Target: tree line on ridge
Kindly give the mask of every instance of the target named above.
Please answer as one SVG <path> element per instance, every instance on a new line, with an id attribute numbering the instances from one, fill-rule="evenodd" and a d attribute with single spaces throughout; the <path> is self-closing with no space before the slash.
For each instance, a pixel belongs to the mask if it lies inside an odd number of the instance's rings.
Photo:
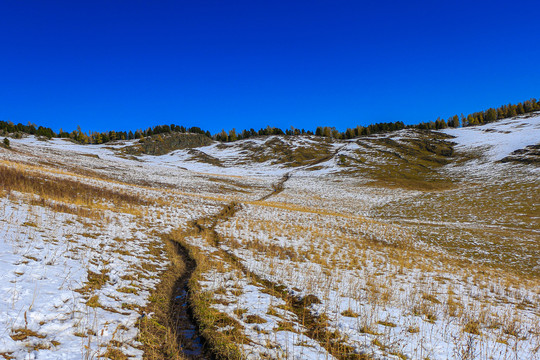
<path id="1" fill-rule="evenodd" d="M 257 131 L 253 128 L 243 130 L 238 132 L 234 129 L 213 134 L 198 127 L 186 127 L 173 124 L 150 127 L 145 130 L 127 131 L 83 132 L 80 127 L 71 132 L 65 132 L 61 128 L 57 134 L 50 128 L 35 125 L 30 123 L 26 125 L 20 123 L 16 125 L 9 121 L 0 121 L 0 135 L 6 136 L 10 134 L 15 137 L 23 133 L 48 138 L 68 138 L 82 144 L 101 144 L 119 140 L 143 139 L 149 136 L 171 133 L 183 133 L 200 134 L 221 142 L 232 142 L 258 136 L 283 135 L 297 136 L 302 135 L 313 135 L 338 139 L 347 139 L 374 134 L 391 132 L 408 128 L 427 130 L 438 130 L 450 127 L 456 128 L 461 126 L 465 127 L 485 124 L 499 120 L 533 112 L 540 111 L 540 101 L 533 98 L 517 104 L 510 104 L 465 115 L 455 115 L 447 119 L 438 118 L 434 121 L 427 122 L 411 125 L 405 125 L 402 121 L 377 123 L 366 126 L 357 126 L 353 128 L 348 128 L 344 131 L 339 131 L 334 127 L 320 126 L 316 128 L 315 132 L 303 129 L 297 129 L 293 127 L 284 131 L 279 128 L 268 126 Z"/>

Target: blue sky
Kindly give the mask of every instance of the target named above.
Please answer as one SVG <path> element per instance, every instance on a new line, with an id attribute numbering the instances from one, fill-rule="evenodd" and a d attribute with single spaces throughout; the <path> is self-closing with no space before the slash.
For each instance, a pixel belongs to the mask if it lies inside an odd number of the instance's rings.
<path id="1" fill-rule="evenodd" d="M 162 124 L 198 126 L 211 131 L 271 126 L 313 129 L 318 125 L 335 126 L 339 129 L 383 121 L 402 121 L 412 123 L 469 112 L 540 96 L 540 22 L 538 16 L 540 5 L 537 1 L 258 1 L 138 1 L 44 1 L 2 0 L 0 4 L 0 120 L 36 124 L 70 131 L 79 125 L 86 131 L 135 129 Z"/>

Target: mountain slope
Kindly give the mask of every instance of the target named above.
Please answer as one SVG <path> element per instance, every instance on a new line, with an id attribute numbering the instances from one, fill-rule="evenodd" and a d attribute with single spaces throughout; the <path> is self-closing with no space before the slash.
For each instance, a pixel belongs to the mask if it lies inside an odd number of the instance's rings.
<path id="1" fill-rule="evenodd" d="M 194 144 L 159 155 L 139 153 L 137 140 L 100 145 L 81 145 L 59 139 L 44 141 L 31 137 L 11 140 L 11 149 L 0 148 L 0 266 L 4 296 L 0 301 L 0 355 L 7 358 L 69 359 L 130 356 L 138 359 L 167 342 L 167 350 L 190 359 L 190 353 L 181 349 L 195 333 L 205 339 L 210 352 L 231 358 L 235 356 L 301 359 L 446 359 L 450 358 L 539 359 L 540 260 L 539 169 L 534 147 L 540 142 L 540 116 L 535 114 L 470 128 L 449 129 L 438 132 L 407 130 L 342 141 L 312 136 L 270 136 L 229 143 Z M 198 327 L 174 328 L 175 314 L 164 312 L 173 320 L 165 321 L 147 312 L 152 308 L 174 309 L 179 299 L 163 291 L 165 279 L 181 278 L 182 257 L 171 256 L 173 248 L 196 260 L 188 292 L 180 296 L 193 310 Z M 159 332 L 149 335 L 151 326 Z"/>

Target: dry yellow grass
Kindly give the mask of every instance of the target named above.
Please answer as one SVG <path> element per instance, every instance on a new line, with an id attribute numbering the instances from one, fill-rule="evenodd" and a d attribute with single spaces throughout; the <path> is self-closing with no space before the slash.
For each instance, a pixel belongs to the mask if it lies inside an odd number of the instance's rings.
<path id="1" fill-rule="evenodd" d="M 138 340 L 143 344 L 144 358 L 150 360 L 158 360 L 167 359 L 180 360 L 185 359 L 179 343 L 179 334 L 177 333 L 175 320 L 171 313 L 174 309 L 171 308 L 171 299 L 177 279 L 182 276 L 185 269 L 185 265 L 182 260 L 177 254 L 173 244 L 166 242 L 166 255 L 170 262 L 169 268 L 160 275 L 160 282 L 151 293 L 149 299 L 151 300 L 145 308 L 141 310 L 143 317 L 139 319 L 137 324 L 139 331 Z M 154 314 L 151 316 L 145 316 L 148 314 Z"/>

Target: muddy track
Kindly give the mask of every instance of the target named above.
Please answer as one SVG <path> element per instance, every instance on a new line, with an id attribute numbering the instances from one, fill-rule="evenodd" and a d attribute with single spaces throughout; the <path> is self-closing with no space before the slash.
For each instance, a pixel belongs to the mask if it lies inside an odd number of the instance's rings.
<path id="1" fill-rule="evenodd" d="M 206 342 L 200 334 L 199 328 L 195 320 L 191 306 L 189 304 L 189 281 L 196 268 L 196 261 L 190 257 L 188 251 L 178 243 L 174 241 L 176 252 L 185 265 L 185 270 L 182 276 L 176 280 L 171 298 L 169 304 L 169 312 L 173 320 L 173 324 L 182 353 L 186 358 L 196 360 L 214 360 L 215 356 L 211 352 L 206 345 Z"/>
<path id="2" fill-rule="evenodd" d="M 272 185 L 273 191 L 266 195 L 257 200 L 259 201 L 264 201 L 273 196 L 278 194 L 284 190 L 284 186 L 285 182 L 289 180 L 291 175 L 290 171 L 289 173 L 284 174 L 282 178 L 276 183 Z"/>
<path id="3" fill-rule="evenodd" d="M 306 167 L 306 168 L 314 166 L 320 164 L 329 160 L 335 157 L 339 152 L 341 150 L 347 146 L 349 144 L 345 144 L 334 151 L 333 153 L 329 154 L 329 155 L 317 160 L 310 164 L 304 167 Z"/>
<path id="4" fill-rule="evenodd" d="M 340 336 L 335 332 L 329 330 L 327 321 L 325 317 L 316 314 L 309 308 L 313 304 L 318 304 L 322 302 L 314 295 L 298 296 L 291 295 L 285 286 L 279 284 L 266 279 L 253 272 L 246 267 L 237 256 L 221 248 L 220 251 L 227 259 L 244 273 L 248 277 L 252 279 L 260 286 L 264 287 L 268 293 L 285 301 L 288 306 L 290 311 L 296 315 L 300 323 L 307 331 L 303 334 L 318 342 L 325 350 L 336 358 L 346 360 L 353 359 L 357 360 L 370 359 L 363 354 L 356 353 L 354 348 L 343 343 Z M 222 242 L 219 236 L 213 241 L 218 246 Z"/>
<path id="5" fill-rule="evenodd" d="M 298 318 L 300 322 L 306 329 L 305 335 L 316 341 L 331 354 L 339 359 L 368 359 L 362 354 L 356 354 L 352 348 L 342 343 L 340 336 L 328 329 L 327 320 L 322 316 L 317 315 L 310 310 L 310 306 L 321 302 L 316 296 L 312 295 L 301 297 L 291 295 L 284 286 L 265 279 L 251 271 L 232 253 L 220 247 L 223 242 L 222 236 L 214 229 L 218 223 L 227 221 L 233 217 L 241 205 L 233 202 L 224 206 L 218 214 L 203 217 L 189 223 L 190 230 L 187 232 L 196 235 L 205 235 L 212 245 L 217 247 L 224 258 L 234 265 L 246 275 L 275 296 L 281 298 L 288 304 L 290 309 Z M 176 283 L 176 289 L 171 300 L 171 316 L 176 319 L 177 330 L 184 355 L 189 359 L 216 359 L 215 355 L 211 353 L 211 349 L 207 346 L 208 340 L 202 337 L 191 310 L 189 281 L 196 268 L 195 260 L 190 257 L 188 249 L 176 242 L 177 255 L 181 256 L 186 265 L 186 272 Z M 273 187 L 273 191 L 258 200 L 263 201 L 283 191 L 285 182 L 290 178 L 290 173 L 286 173 Z"/>
<path id="6" fill-rule="evenodd" d="M 198 325 L 193 313 L 193 309 L 190 300 L 190 293 L 189 282 L 196 268 L 196 262 L 190 255 L 188 249 L 178 242 L 173 240 L 177 254 L 185 265 L 185 270 L 181 277 L 176 280 L 172 294 L 169 303 L 169 316 L 172 320 L 172 325 L 177 336 L 179 347 L 184 357 L 191 360 L 213 360 L 217 358 L 208 345 L 209 341 L 202 336 Z M 217 214 L 204 217 L 189 223 L 189 229 L 186 233 L 199 235 L 206 232 L 211 239 L 217 238 L 218 235 L 214 228 L 220 220 L 226 220 L 234 216 L 237 208 L 235 202 L 227 205 Z"/>
<path id="7" fill-rule="evenodd" d="M 284 174 L 282 178 L 276 183 L 272 185 L 273 191 L 261 197 L 258 201 L 264 201 L 282 192 L 285 188 L 285 183 L 290 179 L 292 175 L 292 171 Z M 337 149 L 331 154 L 315 161 L 307 165 L 300 167 L 301 168 L 308 168 L 320 164 L 329 160 L 335 157 L 341 150 L 348 145 L 343 145 Z"/>
<path id="8" fill-rule="evenodd" d="M 316 341 L 322 346 L 331 354 L 339 359 L 365 359 L 364 355 L 355 353 L 353 348 L 342 343 L 340 337 L 328 329 L 327 319 L 315 314 L 309 309 L 310 305 L 320 303 L 320 301 L 315 295 L 309 295 L 302 297 L 292 295 L 287 291 L 286 287 L 268 280 L 249 270 L 236 255 L 220 247 L 223 242 L 221 235 L 214 229 L 218 222 L 222 221 L 226 221 L 233 217 L 239 206 L 237 203 L 232 203 L 225 206 L 218 215 L 207 217 L 201 220 L 193 222 L 192 225 L 198 235 L 205 234 L 212 245 L 218 248 L 222 256 L 243 272 L 245 276 L 252 279 L 259 285 L 263 287 L 270 293 L 286 302 L 289 306 L 290 311 L 295 314 L 306 329 L 305 335 Z"/>

